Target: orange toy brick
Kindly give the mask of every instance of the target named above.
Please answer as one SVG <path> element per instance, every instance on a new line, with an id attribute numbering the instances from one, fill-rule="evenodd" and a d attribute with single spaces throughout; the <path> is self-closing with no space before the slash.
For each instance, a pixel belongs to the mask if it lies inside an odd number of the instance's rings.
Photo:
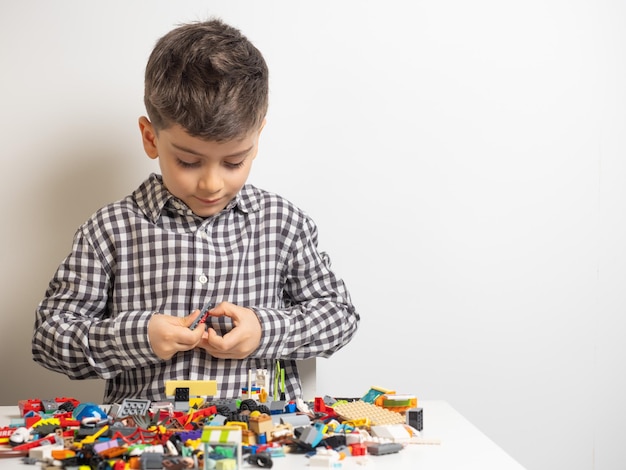
<path id="1" fill-rule="evenodd" d="M 249 423 L 249 428 L 258 435 L 265 433 L 268 440 L 272 440 L 270 434 L 275 426 L 272 419 L 269 415 L 263 413 L 256 416 L 250 416 Z"/>

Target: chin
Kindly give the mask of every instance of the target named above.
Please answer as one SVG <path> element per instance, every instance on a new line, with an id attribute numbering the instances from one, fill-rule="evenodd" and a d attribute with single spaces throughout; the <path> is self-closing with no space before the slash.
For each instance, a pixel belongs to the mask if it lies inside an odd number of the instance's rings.
<path id="1" fill-rule="evenodd" d="M 214 208 L 209 209 L 205 208 L 192 208 L 192 212 L 197 216 L 205 218 L 213 216 L 219 213 L 223 208 L 216 209 Z"/>

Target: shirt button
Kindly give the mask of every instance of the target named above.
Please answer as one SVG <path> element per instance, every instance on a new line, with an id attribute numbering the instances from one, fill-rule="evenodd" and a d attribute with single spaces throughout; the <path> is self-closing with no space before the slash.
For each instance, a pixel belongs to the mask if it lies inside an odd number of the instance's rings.
<path id="1" fill-rule="evenodd" d="M 206 284 L 208 282 L 208 278 L 205 274 L 201 274 L 198 279 L 201 284 Z"/>

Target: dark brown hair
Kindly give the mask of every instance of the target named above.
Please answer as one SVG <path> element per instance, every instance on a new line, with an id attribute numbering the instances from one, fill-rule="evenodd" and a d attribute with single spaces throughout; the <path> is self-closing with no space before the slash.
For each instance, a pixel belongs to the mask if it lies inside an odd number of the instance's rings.
<path id="1" fill-rule="evenodd" d="M 237 29 L 226 24 L 217 18 L 208 21 L 185 24 L 178 27 L 159 39 L 149 58 L 146 68 L 144 101 L 149 118 L 157 131 L 179 124 L 191 135 L 209 140 L 223 141 L 238 138 L 260 127 L 268 108 L 268 68 L 260 51 Z"/>

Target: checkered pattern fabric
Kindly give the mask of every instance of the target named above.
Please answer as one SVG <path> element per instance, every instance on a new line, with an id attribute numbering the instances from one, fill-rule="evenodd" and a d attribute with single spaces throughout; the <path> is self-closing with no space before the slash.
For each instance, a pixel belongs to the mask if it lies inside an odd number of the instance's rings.
<path id="1" fill-rule="evenodd" d="M 131 195 L 98 211 L 76 231 L 71 253 L 60 265 L 36 311 L 32 348 L 34 359 L 45 367 L 76 379 L 100 377 L 106 379 L 105 403 L 119 403 L 125 398 L 164 399 L 165 380 L 217 380 L 219 398 L 237 397 L 247 383 L 248 369 L 264 368 L 273 371 L 276 359 L 284 359 L 287 399 L 300 397 L 301 389 L 295 361 L 316 356 L 327 357 L 351 340 L 360 321 L 343 281 L 332 272 L 328 257 L 317 249 L 317 227 L 306 214 L 279 196 L 247 184 L 220 214 L 207 218 L 198 217 L 166 190 L 159 175 L 153 174 Z M 253 309 L 261 321 L 263 333 L 260 347 L 246 360 L 215 359 L 200 349 L 179 353 L 166 362 L 152 352 L 147 333 L 148 320 L 155 312 L 177 316 L 185 316 L 211 301 L 226 301 Z M 223 335 L 232 327 L 228 318 L 209 318 L 210 325 Z"/>

